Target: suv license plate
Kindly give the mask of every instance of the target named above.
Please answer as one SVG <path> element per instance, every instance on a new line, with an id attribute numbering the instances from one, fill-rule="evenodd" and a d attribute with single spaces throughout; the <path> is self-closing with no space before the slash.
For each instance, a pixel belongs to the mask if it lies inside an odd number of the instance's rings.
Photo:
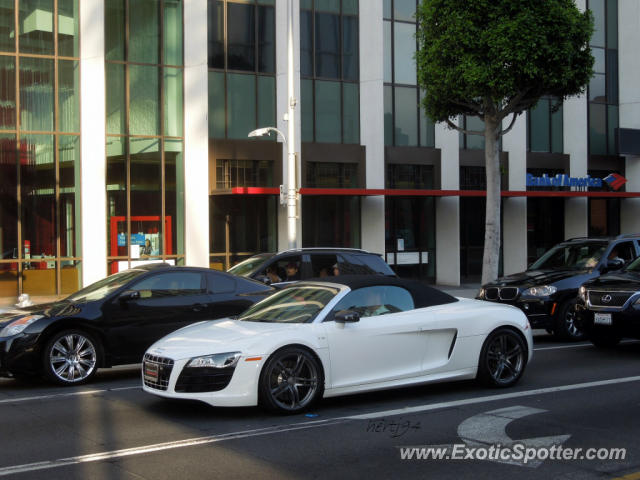
<path id="1" fill-rule="evenodd" d="M 594 324 L 603 325 L 612 325 L 612 317 L 610 313 L 595 313 L 594 316 Z"/>
<path id="2" fill-rule="evenodd" d="M 154 363 L 144 363 L 144 379 L 148 381 L 153 383 L 157 383 L 159 375 L 159 371 L 158 364 Z"/>

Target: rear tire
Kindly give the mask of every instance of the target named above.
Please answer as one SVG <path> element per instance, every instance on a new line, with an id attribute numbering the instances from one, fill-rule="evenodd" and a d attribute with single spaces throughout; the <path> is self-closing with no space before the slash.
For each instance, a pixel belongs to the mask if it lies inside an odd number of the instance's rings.
<path id="1" fill-rule="evenodd" d="M 499 328 L 490 334 L 484 343 L 480 355 L 477 378 L 485 385 L 498 388 L 510 387 L 517 383 L 523 373 L 526 366 L 528 356 L 526 343 L 518 333 L 508 328 Z"/>
<path id="2" fill-rule="evenodd" d="M 67 386 L 83 384 L 90 380 L 95 374 L 99 364 L 100 344 L 89 334 L 81 330 L 73 329 L 59 332 L 55 334 L 48 340 L 42 353 L 43 371 L 45 379 L 59 385 Z"/>
<path id="3" fill-rule="evenodd" d="M 575 307 L 576 305 L 576 298 L 567 300 L 560 304 L 557 316 L 554 330 L 554 334 L 557 339 L 564 341 L 572 341 L 572 342 L 584 340 L 586 336 L 585 332 L 578 327 L 576 321 Z"/>

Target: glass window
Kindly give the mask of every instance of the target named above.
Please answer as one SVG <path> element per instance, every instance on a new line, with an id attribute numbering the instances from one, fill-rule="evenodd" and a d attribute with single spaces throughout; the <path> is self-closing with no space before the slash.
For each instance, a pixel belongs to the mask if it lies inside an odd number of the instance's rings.
<path id="1" fill-rule="evenodd" d="M 420 146 L 425 147 L 435 147 L 435 123 L 427 115 L 421 104 L 420 109 L 421 116 L 420 117 Z M 424 98 L 424 91 L 421 90 L 420 95 L 421 103 Z"/>
<path id="2" fill-rule="evenodd" d="M 411 21 L 415 22 L 416 1 L 414 0 L 393 0 L 394 8 L 394 19 L 396 20 Z"/>
<path id="3" fill-rule="evenodd" d="M 385 145 L 393 145 L 394 142 L 393 137 L 393 126 L 394 122 L 393 115 L 393 86 L 384 86 L 384 139 Z"/>
<path id="4" fill-rule="evenodd" d="M 249 132 L 256 128 L 256 79 L 254 75 L 232 74 L 228 74 L 227 91 L 228 126 L 228 138 L 246 139 Z"/>
<path id="5" fill-rule="evenodd" d="M 257 76 L 258 86 L 258 103 L 257 122 L 258 126 L 268 126 L 275 125 L 276 121 L 276 92 L 275 77 L 271 76 Z"/>
<path id="6" fill-rule="evenodd" d="M 589 105 L 589 145 L 591 154 L 600 154 L 605 155 L 607 152 L 607 133 L 606 118 L 607 114 L 605 105 L 595 104 L 593 103 Z"/>
<path id="7" fill-rule="evenodd" d="M 349 83 L 343 83 L 343 102 L 344 106 L 343 119 L 343 142 L 347 144 L 358 144 L 360 139 L 359 134 L 359 89 L 357 84 Z"/>
<path id="8" fill-rule="evenodd" d="M 618 104 L 619 101 L 618 96 L 618 54 L 617 50 L 607 50 L 606 60 L 607 64 L 606 71 L 607 69 L 607 84 L 606 97 L 609 104 Z"/>
<path id="9" fill-rule="evenodd" d="M 107 225 L 109 244 L 108 256 L 127 256 L 129 241 L 127 234 L 126 216 L 127 210 L 127 172 L 126 139 L 119 137 L 107 137 L 106 151 L 107 157 L 106 184 L 108 217 L 109 221 Z M 110 272 L 115 274 L 116 270 Z"/>
<path id="10" fill-rule="evenodd" d="M 593 69 L 595 73 L 605 73 L 605 48 L 600 48 L 592 47 L 592 55 L 594 58 L 594 64 Z"/>
<path id="11" fill-rule="evenodd" d="M 348 15 L 358 15 L 359 11 L 358 10 L 358 0 L 342 0 L 342 10 L 343 14 Z"/>
<path id="12" fill-rule="evenodd" d="M 16 113 L 15 84 L 16 79 L 15 62 L 14 57 L 0 56 L 0 128 L 5 129 L 14 129 L 16 126 Z"/>
<path id="13" fill-rule="evenodd" d="M 224 3 L 221 1 L 216 1 L 208 0 L 208 66 L 211 68 L 224 68 Z"/>
<path id="14" fill-rule="evenodd" d="M 79 108 L 79 61 L 74 61 L 60 60 L 58 72 L 59 77 L 58 88 L 59 130 L 65 132 L 79 132 L 80 128 L 79 119 L 80 119 Z"/>
<path id="15" fill-rule="evenodd" d="M 606 3 L 607 14 L 606 25 L 607 34 L 606 36 L 607 48 L 612 49 L 618 49 L 618 0 L 608 0 Z"/>
<path id="16" fill-rule="evenodd" d="M 342 126 L 341 117 L 341 88 L 340 82 L 316 81 L 315 87 L 315 103 L 316 113 L 315 117 L 316 137 L 316 142 L 340 143 Z"/>
<path id="17" fill-rule="evenodd" d="M 590 81 L 589 86 L 589 101 L 593 102 L 606 103 L 607 100 L 605 87 L 606 81 L 606 75 L 602 74 L 594 74 Z"/>
<path id="18" fill-rule="evenodd" d="M 394 79 L 396 84 L 400 84 L 415 85 L 417 81 L 415 60 L 413 59 L 416 49 L 416 42 L 415 38 L 416 28 L 414 24 L 394 23 Z"/>
<path id="19" fill-rule="evenodd" d="M 255 9 L 254 5 L 247 4 L 227 3 L 227 44 L 228 68 L 231 70 L 242 70 L 255 71 Z"/>
<path id="20" fill-rule="evenodd" d="M 54 131 L 54 93 L 53 89 L 54 79 L 54 63 L 53 59 L 23 57 L 20 61 L 20 121 L 22 129 L 36 131 Z"/>
<path id="21" fill-rule="evenodd" d="M 322 78 L 340 78 L 340 31 L 339 16 L 327 13 L 316 13 L 315 17 L 315 21 L 316 76 Z"/>
<path id="22" fill-rule="evenodd" d="M 0 134 L 0 177 L 4 180 L 0 182 L 0 259 L 9 259 L 18 257 L 18 237 L 17 233 L 18 219 L 17 176 L 17 166 L 18 164 L 16 156 L 17 152 L 15 135 L 11 134 Z M 4 271 L 5 264 L 0 264 L 0 271 Z M 2 292 L 2 285 L 0 287 L 0 292 Z M 20 154 L 22 158 L 22 150 Z"/>
<path id="23" fill-rule="evenodd" d="M 158 135 L 160 119 L 159 104 L 160 95 L 158 78 L 159 68 L 154 66 L 129 65 L 130 101 L 129 116 L 129 122 L 130 134 L 135 135 Z"/>
<path id="24" fill-rule="evenodd" d="M 258 9 L 258 71 L 266 73 L 275 73 L 275 29 L 274 8 L 259 6 Z"/>
<path id="25" fill-rule="evenodd" d="M 411 294 L 403 288 L 394 286 L 383 286 L 365 287 L 350 292 L 341 300 L 337 304 L 332 311 L 334 314 L 339 311 L 344 310 L 353 310 L 359 313 L 361 317 L 368 317 L 400 312 L 414 309 L 414 303 Z"/>
<path id="26" fill-rule="evenodd" d="M 19 3 L 19 47 L 21 53 L 52 55 L 54 54 L 53 22 L 53 14 L 54 0 L 21 0 Z"/>
<path id="27" fill-rule="evenodd" d="M 214 138 L 225 138 L 225 127 L 226 123 L 225 112 L 225 74 L 221 72 L 212 72 L 211 70 L 208 74 L 209 86 L 208 84 L 209 126 L 209 137 Z"/>
<path id="28" fill-rule="evenodd" d="M 311 11 L 301 10 L 300 39 L 300 61 L 301 75 L 309 77 L 313 76 L 313 15 Z"/>
<path id="29" fill-rule="evenodd" d="M 105 67 L 106 71 L 106 84 L 109 88 L 106 88 L 106 129 L 108 134 L 124 134 L 126 126 L 125 83 L 125 66 L 121 64 L 111 63 L 107 63 Z"/>
<path id="30" fill-rule="evenodd" d="M 418 146 L 418 122 L 417 99 L 417 92 L 416 88 L 400 87 L 395 87 L 395 145 L 402 146 Z"/>
<path id="31" fill-rule="evenodd" d="M 143 247 L 151 247 L 149 252 L 144 251 L 145 254 L 153 256 L 160 255 L 162 251 L 162 226 L 160 221 L 162 208 L 162 185 L 160 139 L 130 137 L 129 141 L 130 199 L 132 245 L 140 245 L 140 254 L 143 254 Z M 147 239 L 151 245 L 146 245 Z"/>
<path id="32" fill-rule="evenodd" d="M 302 139 L 303 142 L 312 142 L 314 139 L 314 115 L 313 102 L 314 98 L 313 85 L 313 80 L 305 79 L 301 79 L 301 107 Z"/>
<path id="33" fill-rule="evenodd" d="M 15 31 L 14 22 L 15 8 L 14 0 L 0 0 L 0 18 L 5 19 L 0 26 L 0 51 L 11 52 L 15 52 Z"/>
<path id="34" fill-rule="evenodd" d="M 164 135 L 169 136 L 183 136 L 183 73 L 182 69 L 176 68 L 164 68 Z"/>
<path id="35" fill-rule="evenodd" d="M 183 144 L 181 140 L 175 140 L 169 139 L 165 141 L 165 208 L 167 235 L 167 254 L 173 254 L 184 255 L 184 216 L 180 213 L 184 211 L 184 173 Z"/>
<path id="36" fill-rule="evenodd" d="M 128 60 L 132 62 L 149 63 L 159 64 L 159 3 L 155 0 L 136 0 L 129 3 L 129 31 Z"/>
<path id="37" fill-rule="evenodd" d="M 607 127 L 608 149 L 608 154 L 616 154 L 617 152 L 615 131 L 619 125 L 619 107 L 616 105 L 607 105 L 607 116 L 608 122 Z"/>
<path id="38" fill-rule="evenodd" d="M 557 153 L 561 153 L 564 151 L 563 142 L 563 109 L 561 105 L 556 112 L 551 113 L 552 140 L 552 152 Z"/>
<path id="39" fill-rule="evenodd" d="M 80 190 L 80 140 L 78 136 L 59 135 L 58 140 L 58 147 L 60 194 L 59 206 L 60 212 L 60 257 L 75 257 L 80 256 L 79 247 L 81 243 L 79 217 L 76 210 L 79 206 Z"/>
<path id="40" fill-rule="evenodd" d="M 549 110 L 549 102 L 545 99 L 541 99 L 535 107 L 530 110 L 530 128 L 531 134 L 530 147 L 531 151 L 538 152 L 546 152 L 550 151 L 550 127 L 549 123 L 550 119 Z"/>
<path id="41" fill-rule="evenodd" d="M 125 15 L 125 4 L 124 0 L 105 0 L 105 47 L 106 53 L 105 55 L 107 60 L 124 60 L 125 53 L 125 32 L 126 28 Z"/>
<path id="42" fill-rule="evenodd" d="M 340 13 L 340 0 L 315 0 L 315 4 L 316 10 L 321 11 L 337 13 Z"/>
<path id="43" fill-rule="evenodd" d="M 483 135 L 466 135 L 466 149 L 479 149 L 484 150 L 485 144 L 485 140 Z M 483 120 L 478 117 L 474 116 L 467 116 L 465 120 L 466 128 L 467 130 L 484 132 L 484 124 Z"/>
<path id="44" fill-rule="evenodd" d="M 386 19 L 390 19 L 392 16 L 392 0 L 384 0 L 383 5 L 383 17 Z"/>
<path id="45" fill-rule="evenodd" d="M 182 4 L 180 0 L 164 0 L 164 28 L 163 32 L 164 40 L 164 64 L 171 65 L 180 65 L 183 63 L 182 56 L 182 40 L 183 34 L 182 29 L 183 25 L 182 12 Z"/>
<path id="46" fill-rule="evenodd" d="M 358 51 L 358 19 L 355 17 L 344 16 L 343 19 L 343 69 L 342 78 L 345 80 L 350 80 L 354 81 L 358 80 L 358 58 L 359 60 Z"/>
<path id="47" fill-rule="evenodd" d="M 79 15 L 78 0 L 58 0 L 58 55 L 62 56 L 75 57 L 79 57 L 78 40 L 78 21 Z"/>
<path id="48" fill-rule="evenodd" d="M 208 273 L 208 288 L 210 292 L 215 294 L 233 292 L 236 290 L 236 282 L 234 278 L 230 276 L 214 273 Z"/>
<path id="49" fill-rule="evenodd" d="M 360 208 L 360 197 L 334 196 L 327 197 L 321 196 L 304 196 L 302 203 L 302 215 L 305 220 L 302 226 L 302 243 L 304 247 L 335 247 L 360 248 L 361 243 Z"/>
<path id="50" fill-rule="evenodd" d="M 149 291 L 148 297 L 161 297 L 167 294 L 178 295 L 189 295 L 203 293 L 205 292 L 205 281 L 204 277 L 201 273 L 193 272 L 173 272 L 171 273 L 162 273 L 147 277 L 134 285 L 132 290 L 141 292 L 141 298 L 145 298 L 144 291 Z"/>
<path id="51" fill-rule="evenodd" d="M 390 21 L 383 22 L 384 36 L 384 50 L 383 54 L 384 70 L 384 82 L 388 83 L 392 83 L 392 42 L 391 38 L 392 24 Z"/>
<path id="52" fill-rule="evenodd" d="M 604 4 L 605 0 L 589 0 L 588 5 L 589 9 L 592 11 L 594 19 L 594 30 L 590 44 L 599 47 L 605 47 L 605 6 Z"/>

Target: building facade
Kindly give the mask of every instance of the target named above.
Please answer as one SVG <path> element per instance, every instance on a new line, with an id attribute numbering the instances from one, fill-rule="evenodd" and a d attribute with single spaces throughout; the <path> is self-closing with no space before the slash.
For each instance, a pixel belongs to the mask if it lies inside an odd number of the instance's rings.
<path id="1" fill-rule="evenodd" d="M 286 145 L 276 137 L 247 138 L 249 131 L 268 126 L 287 132 L 287 82 L 288 0 L 0 0 L 0 298 L 15 298 L 20 292 L 40 296 L 62 296 L 109 274 L 149 260 L 224 269 L 251 254 L 287 248 L 287 211 L 280 201 L 280 188 L 287 176 Z M 482 137 L 460 134 L 430 120 L 422 111 L 414 61 L 416 0 L 293 0 L 295 139 L 299 193 L 298 246 L 358 247 L 381 253 L 399 274 L 451 285 L 480 278 L 484 235 L 484 146 Z M 520 117 L 501 143 L 503 202 L 501 272 L 518 272 L 553 244 L 570 237 L 640 232 L 640 60 L 636 45 L 640 44 L 640 5 L 634 0 L 576 0 L 578 7 L 592 10 L 597 26 L 591 42 L 595 72 L 585 95 L 567 100 L 557 108 L 554 98 L 543 98 L 535 108 Z M 461 116 L 457 123 L 474 130 L 482 122 Z"/>

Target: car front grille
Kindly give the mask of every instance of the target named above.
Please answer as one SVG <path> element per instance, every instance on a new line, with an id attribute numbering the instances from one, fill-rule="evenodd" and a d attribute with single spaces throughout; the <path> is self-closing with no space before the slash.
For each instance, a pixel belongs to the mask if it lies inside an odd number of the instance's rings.
<path id="1" fill-rule="evenodd" d="M 620 292 L 598 291 L 594 290 L 592 291 L 588 291 L 588 297 L 592 306 L 603 307 L 622 307 L 628 301 L 630 297 L 637 292 Z"/>
<path id="2" fill-rule="evenodd" d="M 149 354 L 145 354 L 143 361 L 143 379 L 145 386 L 155 389 L 165 391 L 167 390 L 171 373 L 174 365 L 174 361 L 170 359 Z M 158 375 L 155 381 L 144 375 L 144 373 L 148 364 L 153 364 L 157 366 L 158 370 Z"/>
<path id="3" fill-rule="evenodd" d="M 492 301 L 500 301 L 498 300 L 508 301 L 515 300 L 518 296 L 520 290 L 516 287 L 486 287 L 485 290 L 485 299 Z"/>
<path id="4" fill-rule="evenodd" d="M 185 367 L 180 374 L 175 387 L 176 392 L 194 393 L 199 392 L 213 392 L 222 390 L 227 387 L 231 380 L 235 367 L 231 368 L 207 368 L 201 367 L 193 368 Z"/>

